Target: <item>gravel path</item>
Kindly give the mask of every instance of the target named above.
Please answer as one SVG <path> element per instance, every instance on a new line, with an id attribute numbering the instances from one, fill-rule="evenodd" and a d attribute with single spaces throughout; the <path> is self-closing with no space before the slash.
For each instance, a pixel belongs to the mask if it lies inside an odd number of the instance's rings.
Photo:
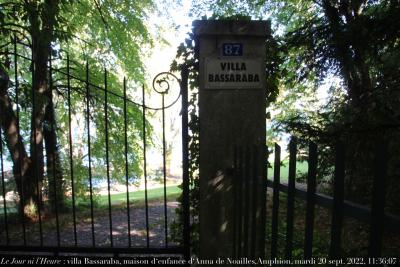
<path id="1" fill-rule="evenodd" d="M 149 240 L 150 247 L 159 247 L 165 245 L 165 230 L 164 207 L 163 201 L 155 203 L 149 203 L 148 209 L 149 219 Z M 145 247 L 147 244 L 146 219 L 146 211 L 145 207 L 131 207 L 130 211 L 131 243 L 132 247 Z M 112 221 L 113 247 L 128 247 L 128 221 L 127 210 L 122 208 L 113 208 L 112 213 Z M 110 223 L 108 210 L 104 211 L 100 214 L 95 210 L 94 215 L 95 245 L 99 247 L 103 246 L 108 247 L 111 245 L 110 238 Z M 92 228 L 90 214 L 85 216 L 79 215 L 77 219 L 76 229 L 78 246 L 92 246 Z M 60 245 L 65 247 L 74 246 L 74 235 L 73 218 L 72 214 L 60 216 Z M 43 246 L 56 246 L 58 241 L 55 220 L 51 219 L 42 222 L 43 229 Z M 39 222 L 34 224 L 26 225 L 27 246 L 40 246 Z M 10 241 L 10 245 L 23 245 L 22 225 L 9 225 Z M 175 210 L 179 204 L 176 202 L 168 202 L 167 208 L 168 228 L 171 224 L 176 217 Z M 5 245 L 5 232 L 3 228 L 0 234 L 0 244 Z M 173 244 L 168 239 L 168 245 Z M 168 229 L 168 235 L 170 230 Z"/>

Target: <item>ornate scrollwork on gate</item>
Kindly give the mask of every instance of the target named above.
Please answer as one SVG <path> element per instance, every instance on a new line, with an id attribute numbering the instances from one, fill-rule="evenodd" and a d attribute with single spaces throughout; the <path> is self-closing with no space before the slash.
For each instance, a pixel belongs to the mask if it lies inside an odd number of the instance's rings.
<path id="1" fill-rule="evenodd" d="M 178 86 L 179 93 L 176 98 L 171 102 L 169 104 L 165 104 L 163 107 L 159 108 L 145 107 L 153 110 L 166 109 L 174 105 L 179 99 L 181 95 L 180 88 L 180 84 L 181 82 L 179 78 L 175 75 L 169 72 L 161 72 L 155 76 L 153 80 L 152 85 L 153 90 L 159 94 L 161 94 L 163 97 L 167 95 L 174 89 L 172 85 L 176 82 Z"/>

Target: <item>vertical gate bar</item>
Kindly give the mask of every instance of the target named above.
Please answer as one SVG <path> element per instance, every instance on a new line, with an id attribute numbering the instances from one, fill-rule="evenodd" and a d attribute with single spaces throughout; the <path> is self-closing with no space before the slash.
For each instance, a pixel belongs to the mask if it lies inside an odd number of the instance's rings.
<path id="1" fill-rule="evenodd" d="M 145 183 L 145 203 L 146 223 L 146 233 L 147 249 L 149 246 L 149 215 L 148 202 L 147 181 L 147 156 L 146 151 L 147 153 L 146 146 L 146 111 L 145 92 L 145 88 L 143 84 L 142 87 L 142 123 L 143 129 L 142 127 L 143 143 L 143 168 Z"/>
<path id="2" fill-rule="evenodd" d="M 15 83 L 16 104 L 17 110 L 17 127 L 18 127 L 17 131 L 18 139 L 20 139 L 20 126 L 19 103 L 19 90 L 18 73 L 17 46 L 17 38 L 15 34 L 13 39 L 14 49 L 14 61 Z M 20 153 L 18 155 L 18 170 L 20 178 L 21 189 L 20 204 L 21 222 L 22 226 L 23 242 L 26 247 L 26 229 L 25 225 L 24 208 L 24 183 L 22 175 L 22 161 Z M 32 68 L 32 83 L 33 85 L 33 81 L 34 71 Z M 32 64 L 34 67 L 33 60 L 33 54 L 32 57 Z"/>
<path id="3" fill-rule="evenodd" d="M 295 189 L 296 163 L 297 143 L 296 138 L 292 136 L 289 146 L 289 164 L 288 183 L 287 206 L 287 216 L 286 239 L 285 254 L 285 258 L 290 260 L 292 259 L 293 239 L 293 233 L 294 211 Z"/>
<path id="4" fill-rule="evenodd" d="M 9 245 L 9 237 L 8 224 L 7 211 L 6 194 L 5 179 L 4 175 L 3 156 L 3 150 L 2 131 L 0 127 L 0 166 L 1 170 L 2 190 L 3 204 L 4 220 L 4 224 L 6 236 L 6 245 Z"/>
<path id="5" fill-rule="evenodd" d="M 128 180 L 129 178 L 128 150 L 128 141 L 127 130 L 128 132 L 127 125 L 127 100 L 126 83 L 126 79 L 124 76 L 123 83 L 124 104 L 124 137 L 125 145 L 124 143 L 125 153 L 125 164 L 126 192 L 127 206 L 127 210 L 128 242 L 128 246 L 131 247 L 131 236 L 130 209 L 129 186 L 129 182 Z"/>
<path id="6" fill-rule="evenodd" d="M 370 238 L 369 251 L 368 253 L 370 257 L 380 257 L 381 255 L 383 235 L 384 219 L 384 209 L 386 193 L 385 187 L 386 183 L 388 163 L 388 142 L 384 140 L 379 140 L 381 141 L 376 143 L 374 165 L 374 169 L 373 186 L 370 221 Z"/>
<path id="7" fill-rule="evenodd" d="M 250 185 L 249 180 L 251 175 L 250 168 L 251 168 L 250 163 L 250 155 L 251 155 L 249 147 L 246 147 L 245 158 L 245 171 L 244 184 L 244 188 L 245 198 L 243 203 L 244 205 L 244 237 L 243 252 L 245 257 L 248 257 L 248 253 L 249 245 L 248 247 L 249 235 L 249 231 L 250 209 L 249 210 L 250 203 Z"/>
<path id="8" fill-rule="evenodd" d="M 278 144 L 275 143 L 275 151 L 274 166 L 273 189 L 273 201 L 272 214 L 271 237 L 271 259 L 273 259 L 277 257 L 278 234 L 278 228 L 279 197 L 280 175 L 281 148 Z"/>
<path id="9" fill-rule="evenodd" d="M 262 187 L 263 192 L 262 199 L 265 199 L 265 204 L 261 209 L 261 225 L 267 225 L 267 215 L 268 193 L 268 174 L 269 156 L 269 152 L 268 147 L 266 144 L 265 146 L 261 151 L 262 157 L 264 160 L 262 167 L 261 165 L 261 170 L 266 173 L 262 173 L 263 178 Z M 268 229 L 269 228 L 265 227 L 264 235 L 262 237 L 264 249 L 261 255 L 262 257 L 266 257 L 268 249 L 267 243 Z"/>
<path id="10" fill-rule="evenodd" d="M 53 151 L 53 157 L 52 162 L 53 174 L 54 186 L 53 191 L 54 189 L 54 194 L 56 221 L 57 244 L 58 247 L 60 247 L 60 236 L 59 215 L 58 206 L 57 189 L 56 168 L 56 163 L 55 165 L 56 159 L 56 151 Z M 53 97 L 53 93 L 52 92 L 53 88 L 52 69 L 52 57 L 50 52 L 49 59 L 49 84 L 50 96 L 51 98 Z M 54 123 L 56 122 L 53 119 L 51 122 L 51 129 L 52 131 L 56 131 Z M 50 99 L 50 103 L 53 103 L 53 99 Z"/>
<path id="11" fill-rule="evenodd" d="M 168 247 L 168 235 L 167 208 L 167 200 L 166 179 L 166 148 L 165 127 L 165 92 L 163 92 L 162 95 L 162 128 L 163 136 L 162 134 L 163 150 L 163 169 L 164 195 L 164 219 L 165 243 L 165 247 Z"/>
<path id="12" fill-rule="evenodd" d="M 182 192 L 183 216 L 184 221 L 183 224 L 183 236 L 184 254 L 184 258 L 187 263 L 190 259 L 190 200 L 189 189 L 190 191 L 189 183 L 190 185 L 189 176 L 189 156 L 188 147 L 189 143 L 188 124 L 188 71 L 187 67 L 182 69 L 181 76 L 181 83 L 182 111 L 182 176 L 183 194 Z"/>
<path id="13" fill-rule="evenodd" d="M 39 178 L 37 164 L 36 149 L 37 149 L 36 145 L 34 145 L 32 150 L 34 155 L 33 154 L 34 162 L 34 172 L 37 188 L 36 187 L 38 197 L 38 201 L 39 229 L 40 241 L 40 245 L 43 246 L 43 231 L 41 213 L 41 209 L 43 204 L 42 195 L 42 190 L 41 185 L 39 182 Z M 32 113 L 35 114 L 36 112 L 36 95 L 32 87 Z M 33 87 L 34 81 L 34 62 L 33 53 L 32 55 L 32 85 Z M 33 127 L 34 135 L 33 140 L 34 138 L 34 144 L 36 144 L 36 125 L 34 122 Z M 18 122 L 19 124 L 19 120 L 18 118 Z"/>
<path id="14" fill-rule="evenodd" d="M 36 150 L 37 149 L 36 145 L 34 145 L 32 150 L 33 154 L 32 159 L 33 157 L 34 167 L 34 172 L 35 180 L 37 188 L 36 189 L 38 197 L 38 205 L 39 225 L 40 245 L 43 246 L 43 231 L 41 214 L 42 202 L 42 188 L 40 188 L 38 173 L 37 163 Z M 32 55 L 32 67 L 33 65 L 32 72 L 32 114 L 36 114 L 36 100 L 35 93 L 33 89 L 34 79 L 34 62 L 33 53 Z M 33 130 L 34 134 L 33 138 L 34 140 L 34 144 L 36 144 L 36 125 L 37 124 L 33 123 Z M 19 171 L 20 171 L 20 175 L 22 178 L 21 168 L 20 166 Z M 19 127 L 19 114 L 18 116 L 18 129 Z M 17 107 L 19 106 L 17 103 Z M 19 112 L 19 108 L 17 111 Z M 19 131 L 18 134 L 20 134 Z"/>
<path id="15" fill-rule="evenodd" d="M 110 240 L 110 244 L 113 248 L 112 219 L 111 204 L 110 183 L 110 176 L 109 171 L 110 173 L 109 162 L 109 147 L 108 118 L 108 94 L 107 89 L 108 91 L 107 84 L 107 71 L 105 68 L 104 73 L 104 101 L 105 123 L 105 141 L 106 149 L 106 168 L 108 196 L 109 221 Z"/>
<path id="16" fill-rule="evenodd" d="M 252 203 L 253 208 L 252 212 L 252 216 L 251 237 L 250 241 L 251 239 L 250 255 L 251 259 L 255 259 L 256 243 L 256 234 L 257 220 L 258 198 L 258 185 L 259 167 L 258 163 L 259 155 L 258 148 L 257 146 L 253 146 L 253 159 L 252 157 L 253 162 L 252 166 L 253 171 L 252 176 L 251 182 L 252 180 L 252 198 L 253 196 Z"/>
<path id="17" fill-rule="evenodd" d="M 32 151 L 33 151 L 34 173 L 37 187 L 36 189 L 38 197 L 38 205 L 39 225 L 40 245 L 43 246 L 43 232 L 41 210 L 43 204 L 42 199 L 42 188 L 40 187 L 38 171 L 37 164 L 37 153 L 36 149 L 37 149 L 36 145 L 34 145 Z M 32 112 L 34 115 L 36 112 L 36 95 L 32 87 Z M 34 81 L 34 62 L 33 53 L 32 55 L 32 85 L 33 87 Z M 34 136 L 33 135 L 34 143 L 35 144 L 37 144 L 36 137 L 36 125 L 34 122 L 33 126 Z M 18 122 L 19 124 L 19 120 L 18 118 Z"/>
<path id="18" fill-rule="evenodd" d="M 75 192 L 74 176 L 73 165 L 73 157 L 72 136 L 72 132 L 71 123 L 72 119 L 71 102 L 71 84 L 70 77 L 71 79 L 70 72 L 70 63 L 69 54 L 67 54 L 67 79 L 68 109 L 68 126 L 69 148 L 69 153 L 70 173 L 71 179 L 72 209 L 73 215 L 74 245 L 77 246 L 77 239 L 76 218 L 76 213 Z"/>
<path id="19" fill-rule="evenodd" d="M 233 192 L 234 196 L 233 205 L 234 208 L 233 211 L 233 253 L 232 257 L 234 260 L 237 256 L 237 240 L 238 236 L 237 232 L 238 224 L 238 216 L 236 207 L 238 207 L 238 197 L 237 195 L 239 191 L 238 190 L 238 148 L 235 144 L 234 149 L 234 164 L 233 168 L 234 172 L 233 183 Z"/>
<path id="20" fill-rule="evenodd" d="M 88 158 L 89 162 L 88 163 L 89 178 L 90 196 L 91 219 L 92 241 L 92 246 L 95 247 L 95 238 L 94 217 L 93 196 L 92 176 L 91 163 L 91 150 L 90 123 L 90 94 L 89 89 L 90 91 L 89 80 L 89 64 L 87 60 L 86 63 L 86 82 L 85 80 L 86 86 L 86 102 L 87 100 L 86 106 L 87 110 L 86 115 L 87 124 L 88 130 L 87 128 L 88 148 Z"/>
<path id="21" fill-rule="evenodd" d="M 236 256 L 239 258 L 242 254 L 242 246 L 243 234 L 242 236 L 243 222 L 242 210 L 243 200 L 243 182 L 244 178 L 243 177 L 244 173 L 243 162 L 243 148 L 239 146 L 238 153 L 238 179 L 237 183 L 238 191 L 238 230 L 237 237 L 238 235 L 237 248 L 237 252 Z"/>
<path id="22" fill-rule="evenodd" d="M 316 181 L 317 157 L 317 148 L 316 143 L 310 142 L 309 147 L 309 160 L 308 165 L 307 188 L 307 196 L 305 230 L 304 255 L 304 259 L 311 259 L 312 255 L 313 233 L 314 219 L 315 203 Z"/>
<path id="23" fill-rule="evenodd" d="M 334 185 L 334 190 L 332 215 L 331 224 L 331 239 L 329 255 L 330 258 L 339 258 L 341 255 L 341 240 L 343 221 L 343 212 L 344 190 L 345 162 L 345 150 L 344 146 L 342 142 L 338 142 L 335 147 L 335 162 Z"/>

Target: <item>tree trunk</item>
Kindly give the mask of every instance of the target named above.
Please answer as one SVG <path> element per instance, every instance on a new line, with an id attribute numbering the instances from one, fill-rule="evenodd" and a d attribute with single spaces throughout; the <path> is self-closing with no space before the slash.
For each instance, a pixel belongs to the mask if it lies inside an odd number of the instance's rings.
<path id="1" fill-rule="evenodd" d="M 44 133 L 43 127 L 46 114 L 51 123 L 55 124 L 54 111 L 51 96 L 51 89 L 49 87 L 47 63 L 51 49 L 51 42 L 55 40 L 54 28 L 59 10 L 59 1 L 55 0 L 45 0 L 43 4 L 38 1 L 26 1 L 23 6 L 29 17 L 29 33 L 32 38 L 32 62 L 33 72 L 31 93 L 32 99 L 31 131 L 30 142 L 30 156 L 29 158 L 24 146 L 23 140 L 19 134 L 19 125 L 18 118 L 13 110 L 13 104 L 9 96 L 7 91 L 9 87 L 9 77 L 5 69 L 0 68 L 0 108 L 1 114 L 0 118 L 1 126 L 4 131 L 5 140 L 13 162 L 13 171 L 17 186 L 17 190 L 21 200 L 24 215 L 29 218 L 36 217 L 37 208 L 40 206 L 42 186 L 44 175 L 44 159 L 43 146 L 44 134 L 46 134 L 48 146 L 46 148 L 49 157 L 48 164 L 55 166 L 56 180 L 62 178 L 57 148 L 56 131 L 51 129 L 49 133 Z M 10 63 L 7 59 L 6 68 L 10 68 Z M 48 173 L 52 173 L 53 167 L 48 169 Z"/>
<path id="2" fill-rule="evenodd" d="M 357 43 L 348 38 L 346 28 L 348 29 L 352 27 L 358 29 L 356 32 L 360 33 L 369 30 L 361 27 L 365 27 L 360 23 L 356 24 L 355 21 L 357 14 L 358 5 L 355 5 L 353 10 L 348 7 L 342 10 L 332 5 L 331 1 L 327 0 L 323 0 L 323 4 L 324 12 L 328 20 L 332 32 L 335 49 L 335 58 L 338 58 L 342 76 L 346 84 L 349 97 L 350 97 L 352 106 L 359 110 L 360 114 L 362 114 L 361 119 L 365 117 L 364 115 L 367 105 L 362 99 L 363 94 L 370 92 L 372 88 L 370 75 L 364 52 L 360 44 Z M 345 25 L 341 25 L 341 17 L 346 16 L 347 23 Z"/>
<path id="3" fill-rule="evenodd" d="M 0 69 L 0 111 L 1 115 L 0 117 L 1 127 L 3 130 L 6 143 L 8 149 L 13 163 L 13 173 L 16 181 L 17 189 L 20 199 L 24 216 L 29 219 L 33 219 L 37 216 L 38 200 L 39 200 L 37 187 L 41 188 L 41 181 L 40 179 L 39 184 L 35 183 L 35 178 L 33 168 L 34 164 L 31 159 L 27 154 L 21 137 L 19 133 L 19 126 L 18 119 L 12 108 L 13 104 L 8 94 L 7 90 L 9 86 L 9 77 L 4 70 Z"/>
<path id="4" fill-rule="evenodd" d="M 357 21 L 359 15 L 360 1 L 341 1 L 339 4 L 329 0 L 324 0 L 323 3 L 324 12 L 328 20 L 332 34 L 333 44 L 335 48 L 335 53 L 334 57 L 338 60 L 342 76 L 346 84 L 348 94 L 351 100 L 349 104 L 351 112 L 351 126 L 346 130 L 350 132 L 345 138 L 349 162 L 346 166 L 346 197 L 350 200 L 360 203 L 365 204 L 369 203 L 371 194 L 372 182 L 372 171 L 370 167 L 373 166 L 373 159 L 370 152 L 374 150 L 374 141 L 382 136 L 371 130 L 374 126 L 370 110 L 371 106 L 368 94 L 372 92 L 373 85 L 372 85 L 366 47 L 360 40 L 363 40 L 363 33 L 368 30 L 364 24 Z M 354 155 L 357 155 L 357 163 L 352 162 Z M 345 16 L 346 20 L 341 19 Z M 348 33 L 352 34 L 351 38 Z"/>
<path id="5" fill-rule="evenodd" d="M 47 173 L 49 189 L 49 199 L 52 211 L 60 211 L 65 210 L 65 199 L 64 190 L 65 188 L 63 180 L 59 151 L 57 143 L 56 123 L 55 116 L 55 112 L 51 94 L 53 93 L 49 91 L 50 95 L 49 97 L 50 101 L 46 108 L 45 120 L 46 124 L 43 130 L 44 134 L 46 154 L 47 164 Z"/>
<path id="6" fill-rule="evenodd" d="M 48 129 L 49 125 L 55 125 L 54 109 L 52 101 L 52 93 L 49 84 L 49 72 L 47 64 L 51 50 L 51 43 L 54 39 L 54 27 L 57 13 L 59 12 L 58 5 L 59 1 L 53 0 L 45 0 L 45 9 L 40 11 L 36 3 L 32 1 L 30 16 L 32 43 L 33 64 L 34 68 L 33 73 L 33 84 L 32 89 L 34 96 L 34 111 L 32 115 L 31 153 L 36 157 L 32 157 L 38 177 L 43 180 L 44 174 L 43 142 L 45 138 L 46 140 L 47 177 L 49 182 L 49 195 L 50 205 L 54 212 L 56 203 L 54 188 L 54 180 L 62 181 L 62 177 L 57 148 L 57 141 L 55 129 Z M 59 189 L 63 190 L 60 183 Z"/>
<path id="7" fill-rule="evenodd" d="M 32 48 L 33 58 L 33 64 L 34 68 L 33 72 L 32 93 L 32 104 L 31 127 L 30 150 L 32 162 L 32 167 L 35 178 L 26 182 L 33 184 L 38 180 L 41 184 L 44 179 L 44 155 L 43 151 L 44 147 L 43 124 L 45 115 L 46 107 L 49 101 L 46 96 L 46 93 L 48 89 L 47 66 L 48 52 L 49 46 L 44 43 L 35 35 L 32 39 L 33 50 Z"/>

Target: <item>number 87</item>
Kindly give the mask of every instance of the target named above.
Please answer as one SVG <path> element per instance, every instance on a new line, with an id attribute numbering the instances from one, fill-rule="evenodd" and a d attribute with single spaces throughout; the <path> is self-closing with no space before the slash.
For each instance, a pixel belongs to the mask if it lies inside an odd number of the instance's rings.
<path id="1" fill-rule="evenodd" d="M 224 55 L 239 55 L 240 53 L 240 47 L 242 47 L 238 44 L 228 44 L 224 45 Z"/>

